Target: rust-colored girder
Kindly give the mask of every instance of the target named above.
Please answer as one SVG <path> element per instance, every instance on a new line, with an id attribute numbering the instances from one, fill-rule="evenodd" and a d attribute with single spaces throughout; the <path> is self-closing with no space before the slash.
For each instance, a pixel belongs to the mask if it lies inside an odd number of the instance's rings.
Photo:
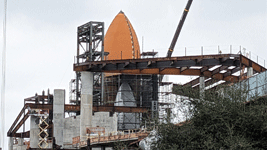
<path id="1" fill-rule="evenodd" d="M 223 54 L 221 55 L 211 55 L 189 56 L 180 57 L 158 58 L 136 59 L 109 60 L 107 61 L 96 61 L 74 64 L 74 71 L 81 71 L 104 72 L 110 72 L 110 71 L 118 73 L 127 71 L 127 73 L 136 74 L 149 73 L 148 69 L 159 69 L 159 71 L 152 71 L 153 74 L 170 74 L 183 75 L 183 67 L 200 66 L 212 66 L 216 65 L 235 66 L 239 64 L 240 55 L 232 54 Z M 161 72 L 167 68 L 173 68 L 170 70 Z M 186 75 L 188 73 L 184 73 Z M 182 72 L 181 70 L 182 67 Z"/>
<path id="2" fill-rule="evenodd" d="M 133 113 L 143 113 L 148 112 L 148 108 L 144 107 L 134 107 L 118 106 L 94 106 L 93 109 L 94 112 L 116 112 Z M 80 106 L 78 105 L 65 105 L 65 111 L 80 111 Z"/>
<path id="3" fill-rule="evenodd" d="M 78 64 L 74 64 L 74 71 L 85 71 L 100 72 L 113 73 L 136 74 L 148 74 L 171 75 L 189 75 L 204 76 L 209 78 L 213 78 L 217 80 L 223 80 L 233 82 L 239 81 L 239 77 L 231 75 L 243 64 L 247 66 L 253 67 L 254 71 L 261 72 L 267 69 L 240 54 L 220 54 L 218 55 L 208 55 L 190 56 L 162 58 L 135 59 L 110 60 L 106 61 L 99 61 L 87 62 Z M 221 73 L 219 72 L 226 69 L 230 66 L 236 66 L 235 70 L 229 70 L 225 73 Z M 220 65 L 220 67 L 212 71 L 207 70 L 211 67 L 216 65 Z M 189 67 L 203 67 L 200 69 L 193 69 Z"/>
<path id="4" fill-rule="evenodd" d="M 183 86 L 193 86 L 199 83 L 199 79 L 200 80 L 198 76 L 196 79 L 194 79 L 187 83 L 183 84 Z M 209 78 L 210 77 L 205 77 L 205 80 Z"/>
<path id="5" fill-rule="evenodd" d="M 94 112 L 99 112 L 97 111 L 106 112 L 117 112 L 132 113 L 144 113 L 148 112 L 148 108 L 144 107 L 135 107 L 119 106 L 94 106 L 93 109 Z"/>
<path id="6" fill-rule="evenodd" d="M 144 107 L 135 107 L 117 106 L 94 106 L 93 109 L 94 112 L 117 112 L 134 113 L 144 113 L 148 111 L 148 108 Z M 32 109 L 53 109 L 53 106 L 50 104 L 26 104 L 26 106 L 28 106 Z M 64 108 L 66 112 L 75 112 L 80 111 L 80 106 L 78 105 L 73 105 L 65 104 Z"/>
<path id="7" fill-rule="evenodd" d="M 240 70 L 240 67 L 236 67 L 232 69 L 228 69 L 228 66 L 221 66 L 212 71 L 208 71 L 206 67 L 201 68 L 201 70 L 206 70 L 203 73 L 203 74 L 205 78 L 205 80 L 209 78 L 212 78 L 218 80 L 224 80 L 230 82 L 236 82 L 240 80 L 238 76 L 234 76 L 230 74 L 233 74 Z M 183 84 L 183 86 L 194 86 L 198 84 L 199 82 L 199 77 L 187 83 Z M 223 70 L 228 70 L 224 73 L 218 73 Z M 204 68 L 206 69 L 203 69 Z"/>
<path id="8" fill-rule="evenodd" d="M 11 137 L 25 138 L 30 138 L 30 131 L 25 131 L 27 132 L 16 133 Z"/>
<path id="9" fill-rule="evenodd" d="M 11 134 L 7 136 L 9 136 L 14 135 L 25 122 L 28 118 L 29 116 L 29 112 L 27 112 L 27 113 L 17 125 L 11 133 Z"/>
<path id="10" fill-rule="evenodd" d="M 13 129 L 23 114 L 25 110 L 26 107 L 24 106 L 15 120 L 8 131 L 7 135 L 9 136 L 11 133 Z"/>
<path id="11" fill-rule="evenodd" d="M 239 77 L 238 76 L 230 75 L 225 77 L 224 74 L 221 73 L 213 74 L 212 71 L 207 71 L 203 72 L 203 74 L 205 77 L 209 77 L 217 80 L 223 80 L 233 82 L 238 82 L 239 81 Z"/>
<path id="12" fill-rule="evenodd" d="M 212 71 L 213 76 L 214 74 L 218 74 L 219 72 L 224 70 L 228 68 L 228 66 L 221 66 L 217 68 Z"/>
<path id="13" fill-rule="evenodd" d="M 254 70 L 258 72 L 258 73 L 261 72 L 266 71 L 266 68 L 262 66 L 248 58 L 242 55 L 241 56 L 241 64 L 246 66 L 247 67 L 252 67 L 253 69 Z"/>
<path id="14" fill-rule="evenodd" d="M 174 75 L 200 75 L 200 70 L 198 69 L 188 69 L 181 72 L 180 68 L 164 68 L 162 69 L 142 69 L 126 70 L 122 70 L 108 71 L 105 72 L 109 73 L 116 73 L 133 74 L 154 74 L 167 75 L 165 74 Z"/>
<path id="15" fill-rule="evenodd" d="M 134 63 L 143 62 L 147 62 L 151 61 L 152 62 L 166 61 L 170 61 L 187 60 L 194 60 L 211 59 L 219 59 L 217 60 L 224 58 L 228 58 L 233 57 L 238 58 L 241 56 L 238 54 L 222 54 L 218 55 L 206 55 L 188 56 L 170 57 L 166 58 L 168 57 L 149 58 L 143 59 L 128 59 L 114 60 L 100 61 L 96 61 L 81 63 L 81 65 L 90 64 L 95 65 L 102 64 L 107 63 L 105 64 L 111 63 L 115 64 L 116 63 L 123 63 L 127 62 Z"/>
<path id="16" fill-rule="evenodd" d="M 26 103 L 25 105 L 26 107 L 30 107 L 32 109 L 51 109 L 49 110 L 53 109 L 53 105 L 51 104 L 38 104 L 30 103 Z"/>

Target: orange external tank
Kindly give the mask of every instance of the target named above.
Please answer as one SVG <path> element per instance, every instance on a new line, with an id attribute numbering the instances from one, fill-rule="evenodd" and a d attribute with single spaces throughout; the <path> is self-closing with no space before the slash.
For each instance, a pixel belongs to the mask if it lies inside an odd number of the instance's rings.
<path id="1" fill-rule="evenodd" d="M 138 40 L 135 32 L 129 20 L 124 13 L 125 12 L 120 11 L 116 17 L 114 19 L 109 27 L 105 36 L 105 52 L 109 52 L 109 55 L 105 57 L 105 60 L 109 60 L 128 59 L 135 59 L 140 58 L 140 48 Z"/>

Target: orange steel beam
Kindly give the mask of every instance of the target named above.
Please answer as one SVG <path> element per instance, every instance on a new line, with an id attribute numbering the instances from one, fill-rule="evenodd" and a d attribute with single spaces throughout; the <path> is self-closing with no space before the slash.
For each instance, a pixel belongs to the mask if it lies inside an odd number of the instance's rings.
<path id="1" fill-rule="evenodd" d="M 231 57 L 238 58 L 242 55 L 238 54 L 223 54 L 219 55 L 206 55 L 188 56 L 170 57 L 163 57 L 155 58 L 137 59 L 130 59 L 112 60 L 100 61 L 96 61 L 81 63 L 82 64 L 89 64 L 93 65 L 113 63 L 123 63 L 128 62 L 133 63 L 144 62 L 148 62 L 150 61 L 151 63 L 161 61 L 170 61 L 187 60 L 194 60 L 211 59 L 219 59 L 217 60 L 224 58 L 229 58 Z"/>
<path id="2" fill-rule="evenodd" d="M 226 69 L 228 71 L 224 73 L 223 74 L 224 77 L 223 77 L 225 81 L 229 81 L 232 82 L 232 80 L 235 81 L 237 80 L 237 76 L 231 76 L 230 74 L 236 73 L 237 72 L 241 70 L 241 67 L 235 67 L 237 68 L 230 69 Z M 191 86 L 195 86 L 195 87 L 193 88 L 195 89 L 199 88 L 199 85 L 196 84 L 200 83 L 199 82 L 199 77 L 195 79 L 190 81 L 190 82 L 183 84 L 183 86 Z M 205 81 L 205 85 L 206 83 L 207 82 L 207 85 L 211 85 L 209 84 L 214 82 L 215 83 L 213 80 L 209 80 L 207 81 Z M 216 69 L 211 72 L 219 72 L 217 71 L 216 70 Z M 240 81 L 243 79 L 239 77 L 239 81 Z M 207 77 L 205 77 L 205 80 L 209 78 Z M 225 70 L 225 68 L 223 69 Z M 221 70 L 220 68 L 219 70 Z M 195 85 L 196 85 L 198 86 L 196 86 Z"/>
<path id="3" fill-rule="evenodd" d="M 224 74 L 222 73 L 212 74 L 212 71 L 206 71 L 202 73 L 205 75 L 203 76 L 208 77 L 219 80 L 223 80 L 233 82 L 238 82 L 239 80 L 239 78 L 240 77 L 231 75 L 224 77 Z"/>
<path id="4" fill-rule="evenodd" d="M 11 126 L 7 134 L 8 136 L 12 134 L 11 133 L 13 129 L 23 114 L 25 110 L 26 107 L 24 106 L 15 120 Z"/>
<path id="5" fill-rule="evenodd" d="M 198 76 L 196 79 L 194 79 L 187 83 L 183 84 L 183 86 L 193 86 L 199 83 L 199 79 L 200 80 Z M 205 80 L 209 78 L 210 77 L 205 77 Z"/>
<path id="6" fill-rule="evenodd" d="M 27 103 L 25 104 L 26 108 L 29 107 L 32 109 L 51 109 L 49 110 L 53 109 L 53 105 L 51 104 L 37 104 L 31 103 Z"/>
<path id="7" fill-rule="evenodd" d="M 94 112 L 118 112 L 135 113 L 143 113 L 148 112 L 148 108 L 144 107 L 135 107 L 117 106 L 94 106 L 93 109 Z M 53 109 L 53 105 L 49 104 L 33 104 L 29 103 L 31 104 L 24 104 L 27 106 L 31 108 L 32 109 Z M 73 105 L 65 104 L 64 108 L 66 112 L 71 112 L 80 111 L 80 106 L 78 105 Z"/>
<path id="8" fill-rule="evenodd" d="M 144 69 L 151 69 L 172 68 L 188 67 L 193 66 L 203 66 L 222 65 L 224 64 L 229 66 L 233 66 L 239 65 L 239 63 L 240 55 L 232 54 L 224 54 L 220 55 L 210 55 L 192 56 L 176 57 L 162 58 L 158 58 L 136 59 L 130 59 L 116 60 L 98 61 L 94 61 L 75 64 L 74 65 L 74 71 L 84 71 L 103 72 L 119 70 L 123 70 Z"/>
<path id="9" fill-rule="evenodd" d="M 25 115 L 22 119 L 14 129 L 11 133 L 10 135 L 7 136 L 14 135 L 24 123 L 28 118 L 29 117 L 29 113 L 28 111 L 26 115 L 25 113 Z"/>
<path id="10" fill-rule="evenodd" d="M 94 112 L 117 112 L 134 113 L 143 113 L 148 112 L 148 108 L 144 107 L 134 107 L 118 106 L 94 106 L 93 109 Z M 65 111 L 80 111 L 80 106 L 78 105 L 65 105 Z"/>
<path id="11" fill-rule="evenodd" d="M 166 68 L 162 70 L 158 69 L 145 69 L 139 70 L 141 69 L 129 70 L 121 70 L 111 71 L 107 71 L 107 73 L 116 73 L 133 74 L 154 74 L 167 75 L 165 74 L 172 75 L 191 75 L 200 76 L 202 75 L 200 69 L 188 69 L 181 72 L 179 68 Z M 218 73 L 213 75 L 212 72 L 213 71 L 204 71 L 203 74 L 206 77 L 215 78 L 213 79 L 222 80 L 233 82 L 235 82 L 239 81 L 239 77 L 231 75 L 226 77 L 224 77 L 222 73 Z"/>
<path id="12" fill-rule="evenodd" d="M 181 69 L 179 68 L 164 68 L 162 69 L 142 69 L 126 70 L 118 70 L 110 71 L 106 71 L 104 72 L 111 73 L 116 73 L 133 74 L 155 74 L 166 75 L 164 74 L 173 75 L 200 75 L 200 70 L 198 69 L 188 69 L 181 72 Z"/>
<path id="13" fill-rule="evenodd" d="M 190 86 L 188 85 L 193 86 L 199 83 L 199 77 L 195 79 L 190 81 L 190 82 L 183 84 L 183 86 Z M 213 67 L 215 66 L 205 66 L 200 69 L 201 73 L 203 73 L 203 72 L 208 70 Z M 205 80 L 209 78 L 210 77 L 205 77 Z"/>
<path id="14" fill-rule="evenodd" d="M 87 62 L 79 64 L 74 64 L 74 71 L 93 71 L 90 69 L 96 70 L 101 72 L 112 73 L 136 74 L 148 74 L 171 75 L 193 75 L 199 76 L 204 75 L 205 77 L 209 77 L 214 78 L 218 80 L 222 80 L 226 79 L 232 81 L 239 81 L 238 77 L 233 76 L 225 78 L 227 77 L 223 74 L 219 74 L 219 69 L 216 73 L 208 70 L 209 66 L 220 65 L 227 65 L 221 67 L 226 68 L 228 64 L 230 66 L 235 65 L 239 65 L 240 55 L 232 54 L 224 54 L 220 55 L 212 55 L 190 56 L 181 57 L 159 58 L 140 59 L 124 60 L 116 60 Z M 201 66 L 203 67 L 200 69 L 190 69 L 189 66 Z M 185 67 L 176 67 L 179 66 L 184 66 L 188 69 L 182 69 Z M 108 63 L 112 68 L 107 67 Z"/>
<path id="15" fill-rule="evenodd" d="M 253 69 L 254 70 L 258 72 L 261 72 L 266 71 L 266 68 L 253 61 L 246 57 L 242 55 L 241 58 L 241 64 L 246 66 L 247 67 L 252 67 Z"/>
<path id="16" fill-rule="evenodd" d="M 100 112 L 98 111 L 109 112 L 118 112 L 133 113 L 145 113 L 149 111 L 149 109 L 145 107 L 134 107 L 118 106 L 94 106 L 93 109 L 94 112 Z"/>
<path id="17" fill-rule="evenodd" d="M 16 133 L 11 137 L 25 138 L 30 138 L 30 131 L 25 131 L 27 132 Z"/>
<path id="18" fill-rule="evenodd" d="M 87 62 L 78 64 L 74 64 L 74 71 L 93 71 L 111 73 L 137 74 L 148 74 L 171 75 L 189 75 L 204 76 L 209 78 L 213 78 L 219 80 L 223 80 L 233 82 L 239 81 L 239 77 L 231 75 L 235 72 L 228 69 L 226 73 L 218 73 L 222 70 L 224 70 L 230 66 L 234 66 L 239 67 L 242 65 L 253 67 L 254 71 L 261 72 L 267 70 L 265 68 L 242 55 L 238 54 L 222 54 L 220 55 L 208 55 L 192 56 L 161 58 L 135 59 L 112 60 L 104 61 L 99 61 Z M 221 65 L 221 67 L 212 71 L 208 71 L 209 67 L 216 65 Z M 195 66 L 202 67 L 201 69 L 190 69 L 191 66 Z M 182 69 L 187 66 L 187 69 Z"/>

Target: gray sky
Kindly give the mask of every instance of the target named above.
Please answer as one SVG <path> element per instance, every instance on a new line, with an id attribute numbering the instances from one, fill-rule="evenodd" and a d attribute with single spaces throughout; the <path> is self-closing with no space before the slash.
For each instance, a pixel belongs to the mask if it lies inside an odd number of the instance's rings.
<path id="1" fill-rule="evenodd" d="M 36 92 L 41 94 L 42 90 L 64 88 L 68 96 L 68 86 L 70 79 L 74 77 L 72 66 L 74 57 L 76 50 L 76 31 L 78 26 L 90 21 L 103 21 L 107 31 L 109 25 L 120 10 L 123 10 L 131 22 L 136 32 L 139 39 L 139 44 L 142 45 L 142 36 L 144 36 L 144 50 L 146 51 L 154 49 L 159 52 L 160 56 L 165 57 L 184 8 L 188 0 L 148 0 L 144 1 L 138 0 L 95 0 L 85 1 L 47 0 L 43 1 L 29 0 L 8 0 L 7 25 L 7 61 L 6 84 L 6 131 L 8 129 L 23 106 L 23 99 L 34 95 Z M 189 54 L 200 55 L 200 47 L 204 45 L 204 54 L 217 53 L 218 44 L 223 53 L 230 53 L 229 48 L 232 44 L 236 53 L 240 44 L 252 53 L 252 59 L 256 60 L 258 54 L 260 63 L 267 58 L 267 0 L 202 0 L 200 1 L 193 1 L 192 5 L 177 43 L 173 56 L 181 56 L 185 54 L 184 49 L 186 46 Z M 181 77 L 177 76 L 172 76 L 169 81 L 182 82 Z M 1 23 L 3 19 L 3 0 L 0 4 L 1 16 Z M 2 22 L 1 24 L 1 52 L 2 50 Z"/>

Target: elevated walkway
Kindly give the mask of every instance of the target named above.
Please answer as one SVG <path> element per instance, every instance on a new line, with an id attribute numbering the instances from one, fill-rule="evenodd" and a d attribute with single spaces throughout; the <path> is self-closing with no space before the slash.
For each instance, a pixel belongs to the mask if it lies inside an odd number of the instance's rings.
<path id="1" fill-rule="evenodd" d="M 122 142 L 128 142 L 129 144 L 134 143 L 137 141 L 139 141 L 144 138 L 148 136 L 150 132 L 146 130 L 141 130 L 137 132 L 137 130 L 128 130 L 127 133 L 123 131 L 119 131 L 107 133 L 104 135 L 87 136 L 85 141 L 80 141 L 80 137 L 74 137 L 73 140 L 73 147 L 77 148 L 88 147 L 88 146 L 93 147 L 101 145 L 115 145 L 113 144 L 119 141 Z"/>

